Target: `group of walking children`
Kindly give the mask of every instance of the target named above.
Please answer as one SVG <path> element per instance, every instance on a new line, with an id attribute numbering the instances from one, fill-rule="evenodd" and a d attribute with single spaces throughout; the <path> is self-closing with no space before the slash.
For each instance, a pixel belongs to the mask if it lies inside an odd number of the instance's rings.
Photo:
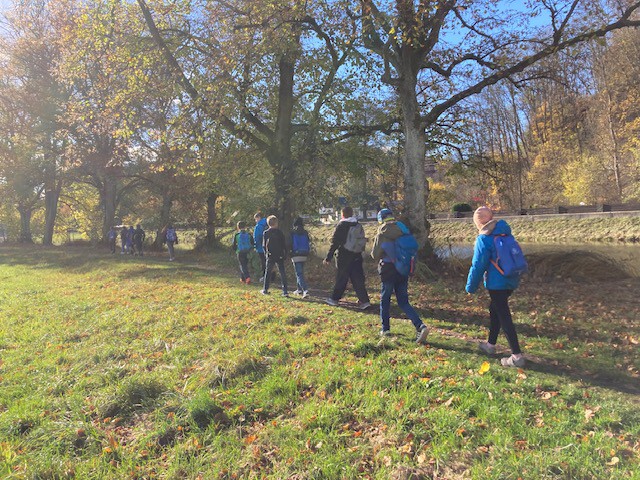
<path id="1" fill-rule="evenodd" d="M 146 238 L 146 234 L 139 223 L 134 230 L 133 226 L 128 227 L 124 226 L 118 232 L 113 225 L 107 233 L 107 238 L 109 243 L 109 247 L 112 254 L 116 254 L 116 248 L 117 238 L 120 237 L 121 245 L 121 255 L 127 254 L 144 256 L 144 243 Z M 175 257 L 174 245 L 178 243 L 178 237 L 175 229 L 172 225 L 168 225 L 162 229 L 160 234 L 163 244 L 166 244 L 169 252 L 169 260 L 173 261 Z"/>
<path id="2" fill-rule="evenodd" d="M 133 226 L 128 227 L 124 226 L 120 230 L 119 234 L 114 226 L 111 227 L 107 234 L 110 250 L 113 255 L 116 251 L 116 242 L 119 235 L 121 242 L 121 254 L 127 254 L 143 256 L 144 255 L 143 246 L 146 235 L 140 224 L 138 224 L 134 230 Z"/>
<path id="3" fill-rule="evenodd" d="M 475 243 L 472 264 L 467 278 L 466 290 L 469 295 L 475 293 L 483 280 L 491 300 L 489 307 L 490 327 L 487 341 L 479 343 L 480 352 L 492 356 L 496 354 L 496 345 L 500 329 L 505 333 L 511 349 L 511 355 L 500 360 L 504 367 L 523 367 L 525 363 L 519 344 L 508 301 L 509 297 L 518 286 L 520 277 L 528 268 L 521 249 L 511 234 L 510 226 L 503 220 L 494 221 L 492 211 L 487 207 L 480 207 L 475 211 L 473 219 L 479 233 Z M 381 337 L 388 337 L 391 331 L 390 320 L 391 297 L 394 293 L 398 304 L 416 329 L 416 343 L 426 344 L 428 329 L 409 301 L 408 281 L 414 270 L 418 244 L 407 225 L 396 219 L 391 209 L 383 208 L 376 214 L 379 225 L 370 255 L 377 263 L 381 284 L 380 303 Z M 304 267 L 310 252 L 310 240 L 301 218 L 296 219 L 288 240 L 278 226 L 278 220 L 274 215 L 266 218 L 259 212 L 254 217 L 256 224 L 252 236 L 244 222 L 238 222 L 232 245 L 237 255 L 242 283 L 250 284 L 248 255 L 253 248 L 260 255 L 262 294 L 267 295 L 275 274 L 273 270 L 277 266 L 281 282 L 283 296 L 289 296 L 284 261 L 290 256 L 295 268 L 297 288 L 294 293 L 307 297 L 309 292 L 304 273 Z M 323 262 L 327 266 L 335 258 L 336 276 L 331 295 L 325 299 L 326 304 L 338 306 L 350 280 L 358 300 L 357 307 L 363 310 L 371 306 L 365 283 L 363 256 L 367 241 L 364 230 L 350 206 L 341 211 L 341 218 L 334 231 L 329 250 Z"/>
<path id="4" fill-rule="evenodd" d="M 269 294 L 269 287 L 275 276 L 274 268 L 277 267 L 280 276 L 283 296 L 289 296 L 285 266 L 285 259 L 291 257 L 295 269 L 297 288 L 293 293 L 306 298 L 309 294 L 305 278 L 304 267 L 310 252 L 310 240 L 309 235 L 304 228 L 303 219 L 298 217 L 294 222 L 294 228 L 290 235 L 289 243 L 287 242 L 283 233 L 278 227 L 278 220 L 276 216 L 263 217 L 262 213 L 258 212 L 254 217 L 256 223 L 253 234 L 249 233 L 246 223 L 241 221 L 237 223 L 237 230 L 233 238 L 232 247 L 237 256 L 240 270 L 241 282 L 247 284 L 251 283 L 248 261 L 249 252 L 253 249 L 258 253 L 261 264 L 261 276 L 259 280 L 263 286 L 261 293 L 265 295 Z"/>

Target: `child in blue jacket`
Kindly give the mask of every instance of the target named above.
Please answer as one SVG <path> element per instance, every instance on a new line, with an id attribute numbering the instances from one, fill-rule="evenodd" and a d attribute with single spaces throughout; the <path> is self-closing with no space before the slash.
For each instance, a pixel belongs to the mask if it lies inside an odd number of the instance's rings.
<path id="1" fill-rule="evenodd" d="M 260 211 L 254 215 L 254 219 L 256 224 L 254 230 L 253 235 L 255 251 L 259 256 L 261 264 L 262 270 L 262 275 L 259 280 L 260 282 L 264 282 L 264 275 L 266 267 L 266 256 L 263 244 L 263 238 L 264 232 L 268 229 L 267 220 Z"/>
<path id="2" fill-rule="evenodd" d="M 241 278 L 241 282 L 247 284 L 247 285 L 251 283 L 250 274 L 248 266 L 248 257 L 249 253 L 253 248 L 253 238 L 251 234 L 246 231 L 246 224 L 243 220 L 237 223 L 237 231 L 233 237 L 232 248 L 236 254 L 238 260 Z"/>
<path id="3" fill-rule="evenodd" d="M 470 294 L 475 293 L 484 277 L 484 284 L 489 293 L 491 300 L 489 308 L 490 318 L 490 328 L 487 342 L 480 343 L 479 347 L 482 352 L 491 355 L 495 354 L 495 347 L 500 330 L 503 330 L 508 340 L 512 352 L 511 356 L 501 359 L 502 365 L 508 367 L 524 367 L 525 359 L 522 355 L 508 302 L 509 297 L 519 284 L 519 276 L 505 276 L 501 274 L 491 261 L 496 259 L 496 250 L 494 240 L 496 235 L 511 235 L 511 227 L 503 220 L 494 221 L 492 211 L 487 207 L 480 207 L 474 213 L 473 221 L 480 232 L 475 243 L 472 264 L 467 278 L 466 291 Z"/>

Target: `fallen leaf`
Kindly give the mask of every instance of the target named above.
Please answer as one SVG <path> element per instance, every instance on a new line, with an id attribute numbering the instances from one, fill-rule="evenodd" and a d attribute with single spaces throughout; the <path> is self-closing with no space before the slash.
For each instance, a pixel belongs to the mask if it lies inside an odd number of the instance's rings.
<path id="1" fill-rule="evenodd" d="M 483 375 L 490 370 L 490 366 L 489 362 L 485 361 L 484 361 L 481 366 L 478 372 L 481 375 Z"/>
<path id="2" fill-rule="evenodd" d="M 608 466 L 614 466 L 618 464 L 620 460 L 619 457 L 615 456 L 613 457 L 612 457 L 610 461 L 605 463 Z"/>

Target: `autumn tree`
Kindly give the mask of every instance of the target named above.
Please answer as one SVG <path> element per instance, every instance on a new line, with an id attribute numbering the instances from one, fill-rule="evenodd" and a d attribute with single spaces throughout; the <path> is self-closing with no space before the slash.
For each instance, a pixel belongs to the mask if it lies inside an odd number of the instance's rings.
<path id="1" fill-rule="evenodd" d="M 56 74 L 57 65 L 61 62 L 61 35 L 68 22 L 68 11 L 66 2 L 29 1 L 18 4 L 7 16 L 6 31 L 2 39 L 2 46 L 7 56 L 7 66 L 16 82 L 21 86 L 18 91 L 20 107 L 29 112 L 33 129 L 30 133 L 31 140 L 36 142 L 37 149 L 44 169 L 44 190 L 45 224 L 43 244 L 48 245 L 52 244 L 60 193 L 66 181 L 68 164 L 65 155 L 65 146 L 67 142 L 60 117 L 69 95 L 67 90 Z"/>
<path id="2" fill-rule="evenodd" d="M 523 5 L 517 11 L 509 7 L 509 2 L 458 0 L 361 0 L 362 24 L 365 46 L 382 57 L 385 69 L 380 79 L 395 89 L 402 112 L 405 141 L 405 206 L 422 242 L 427 239 L 426 202 L 428 187 L 424 172 L 425 153 L 431 139 L 429 133 L 464 101 L 489 86 L 519 74 L 543 59 L 587 40 L 602 37 L 617 29 L 640 24 L 635 18 L 640 2 L 618 2 L 611 6 L 603 2 L 577 0 L 563 1 L 544 1 Z"/>
<path id="3" fill-rule="evenodd" d="M 249 1 L 232 2 L 211 1 L 203 11 L 191 15 L 192 21 L 184 23 L 184 31 L 175 31 L 169 18 L 158 15 L 159 5 L 154 13 L 144 0 L 138 0 L 152 35 L 186 92 L 211 119 L 236 138 L 252 148 L 266 159 L 270 168 L 264 174 L 272 176 L 275 197 L 269 206 L 278 212 L 286 229 L 295 211 L 298 198 L 302 193 L 298 188 L 301 162 L 313 163 L 318 143 L 328 141 L 326 135 L 342 138 L 345 129 L 344 125 L 335 125 L 320 136 L 328 121 L 337 123 L 348 116 L 337 104 L 345 98 L 336 95 L 336 91 L 356 91 L 356 84 L 341 72 L 351 59 L 356 32 L 356 22 L 345 23 L 341 2 L 306 2 L 291 0 L 264 3 Z M 198 69 L 189 68 L 193 62 L 181 63 L 175 56 L 176 37 L 187 41 L 200 60 Z"/>
<path id="4" fill-rule="evenodd" d="M 123 196 L 139 184 L 139 180 L 128 173 L 132 163 L 130 148 L 130 140 L 134 131 L 140 124 L 134 106 L 138 103 L 150 77 L 155 73 L 153 59 L 146 54 L 144 42 L 140 41 L 143 25 L 130 5 L 111 0 L 97 1 L 77 5 L 73 24 L 66 30 L 64 63 L 60 67 L 60 74 L 70 88 L 71 96 L 65 112 L 66 128 L 72 140 L 68 150 L 74 162 L 77 180 L 88 183 L 97 189 L 103 214 L 102 237 L 113 224 L 118 204 Z"/>

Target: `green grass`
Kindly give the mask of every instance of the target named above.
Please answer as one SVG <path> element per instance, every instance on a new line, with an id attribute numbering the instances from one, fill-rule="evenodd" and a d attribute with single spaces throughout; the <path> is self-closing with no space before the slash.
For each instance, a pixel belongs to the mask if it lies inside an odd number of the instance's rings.
<path id="1" fill-rule="evenodd" d="M 396 316 L 392 320 L 393 337 L 379 341 L 377 314 L 325 306 L 318 299 L 329 286 L 334 271 L 313 261 L 308 276 L 315 294 L 310 301 L 259 295 L 258 287 L 239 284 L 234 259 L 227 251 L 206 256 L 182 255 L 173 263 L 152 255 L 142 259 L 108 255 L 88 248 L 22 249 L 4 246 L 0 252 L 0 478 L 192 479 L 241 478 L 350 479 L 354 478 L 603 479 L 640 478 L 639 333 L 638 279 L 612 284 L 526 284 L 515 295 L 512 303 L 522 342 L 533 361 L 526 370 L 502 370 L 498 360 L 478 355 L 473 340 L 485 336 L 486 298 L 466 297 L 459 277 L 411 287 L 412 299 L 431 329 L 428 347 L 415 346 L 412 324 Z M 369 265 L 370 293 L 379 291 Z M 479 372 L 484 361 L 491 366 L 486 373 Z"/>

